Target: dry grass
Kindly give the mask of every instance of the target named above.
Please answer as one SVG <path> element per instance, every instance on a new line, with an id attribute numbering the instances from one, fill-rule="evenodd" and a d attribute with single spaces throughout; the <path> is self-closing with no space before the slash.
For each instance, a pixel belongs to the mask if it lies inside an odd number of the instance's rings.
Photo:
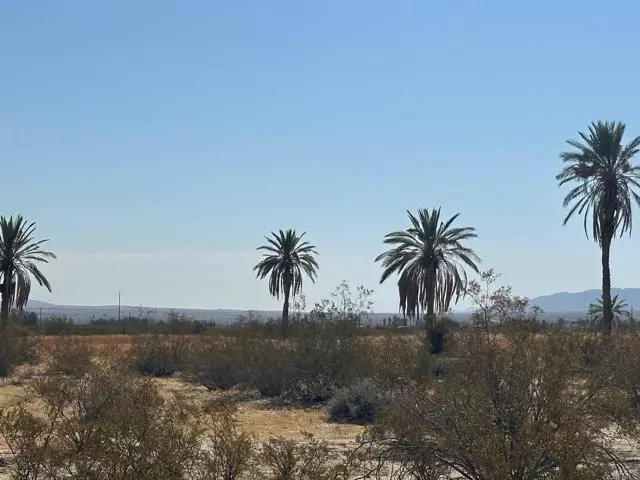
<path id="1" fill-rule="evenodd" d="M 28 398 L 28 390 L 22 385 L 17 385 L 6 382 L 2 382 L 0 385 L 0 408 L 10 408 L 18 406 Z"/>
<path id="2" fill-rule="evenodd" d="M 243 430 L 255 434 L 261 439 L 265 439 L 280 436 L 292 439 L 302 439 L 305 433 L 313 434 L 315 438 L 326 440 L 332 443 L 341 443 L 347 441 L 352 441 L 363 432 L 363 427 L 352 425 L 341 425 L 327 422 L 327 413 L 325 408 L 308 409 L 288 408 L 273 408 L 265 409 L 262 405 L 246 404 L 239 408 L 239 420 Z"/>
<path id="3" fill-rule="evenodd" d="M 98 351 L 103 349 L 117 347 L 115 348 L 125 354 L 130 350 L 133 340 L 133 335 L 89 335 L 87 336 L 72 336 L 66 337 L 78 342 L 88 343 Z M 37 337 L 38 346 L 46 350 L 54 347 L 60 336 L 51 336 L 43 335 Z"/>
<path id="4" fill-rule="evenodd" d="M 299 408 L 284 406 L 275 406 L 268 400 L 242 397 L 239 392 L 221 392 L 209 391 L 203 387 L 194 385 L 178 378 L 155 379 L 164 395 L 195 405 L 204 407 L 212 402 L 220 402 L 230 398 L 238 408 L 238 419 L 241 429 L 246 432 L 257 436 L 261 440 L 280 436 L 291 439 L 302 439 L 305 433 L 312 433 L 316 438 L 326 440 L 333 443 L 342 443 L 348 441 L 352 441 L 363 432 L 363 427 L 355 425 L 342 425 L 329 422 L 326 408 Z"/>

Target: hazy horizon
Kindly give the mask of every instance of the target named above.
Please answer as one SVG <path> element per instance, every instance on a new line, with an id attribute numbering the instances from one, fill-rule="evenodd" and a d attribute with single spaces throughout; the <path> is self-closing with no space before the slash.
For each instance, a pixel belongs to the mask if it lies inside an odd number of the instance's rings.
<path id="1" fill-rule="evenodd" d="M 380 267 L 372 260 L 384 250 L 383 235 L 408 226 L 406 211 L 441 206 L 445 217 L 461 212 L 457 225 L 476 227 L 479 238 L 468 243 L 482 259 L 481 269 L 495 268 L 516 294 L 534 297 L 560 291 L 583 291 L 601 286 L 600 248 L 585 238 L 579 218 L 562 228 L 564 190 L 555 182 L 565 141 L 597 119 L 626 121 L 627 139 L 640 134 L 639 68 L 633 61 L 640 39 L 635 20 L 640 4 L 622 0 L 603 8 L 601 2 L 451 3 L 325 2 L 311 5 L 292 1 L 227 3 L 150 1 L 96 3 L 74 0 L 35 6 L 22 2 L 4 5 L 0 19 L 0 60 L 7 74 L 0 76 L 0 154 L 5 182 L 0 194 L 3 215 L 21 214 L 38 225 L 37 238 L 51 238 L 47 246 L 59 259 L 42 268 L 54 288 L 51 295 L 36 286 L 32 298 L 57 304 L 116 304 L 119 290 L 124 304 L 202 308 L 278 310 L 281 305 L 251 270 L 261 257 L 255 249 L 271 230 L 295 228 L 317 246 L 320 269 L 317 284 L 304 283 L 308 306 L 329 295 L 342 280 L 373 289 L 375 311 L 397 312 L 396 280 L 378 286 Z M 637 239 L 615 239 L 611 259 L 613 286 L 638 286 Z M 612 79 L 610 69 L 593 68 L 593 58 L 626 68 Z"/>
<path id="2" fill-rule="evenodd" d="M 556 308 L 545 307 L 547 313 L 576 312 L 587 312 L 589 303 L 595 301 L 601 289 L 595 288 L 576 292 L 553 292 L 549 294 L 535 297 L 527 297 L 532 305 L 540 305 L 550 303 L 561 304 L 569 302 L 573 306 L 562 305 Z M 131 311 L 140 309 L 147 310 L 191 310 L 214 311 L 218 310 L 244 312 L 251 311 L 275 313 L 279 313 L 281 308 L 268 309 L 252 308 L 242 309 L 223 307 L 210 307 L 196 308 L 171 305 L 147 305 L 122 303 L 120 306 Z M 54 309 L 60 307 L 80 308 L 117 309 L 119 304 L 84 304 L 80 303 L 64 304 L 58 304 L 36 299 L 30 299 L 25 309 L 35 311 L 39 305 L 48 306 Z M 622 288 L 613 286 L 612 294 L 622 293 L 621 297 L 631 308 L 640 308 L 640 287 L 628 287 Z M 474 311 L 478 308 L 467 298 L 452 307 L 453 313 L 469 313 Z M 377 314 L 401 314 L 397 307 L 395 310 L 372 310 Z M 307 304 L 305 311 L 309 312 L 313 308 L 313 304 Z M 576 303 L 576 299 L 580 299 L 579 307 Z M 624 294 L 631 293 L 631 298 Z"/>

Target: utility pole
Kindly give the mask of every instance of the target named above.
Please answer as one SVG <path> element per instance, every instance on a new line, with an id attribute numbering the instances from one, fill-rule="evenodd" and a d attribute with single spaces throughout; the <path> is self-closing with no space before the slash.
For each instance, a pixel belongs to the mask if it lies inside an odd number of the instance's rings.
<path id="1" fill-rule="evenodd" d="M 39 310 L 39 315 L 38 324 L 41 325 L 42 325 L 42 307 L 40 307 Z"/>
<path id="2" fill-rule="evenodd" d="M 118 322 L 120 321 L 121 309 L 121 294 L 119 290 L 118 295 Z"/>

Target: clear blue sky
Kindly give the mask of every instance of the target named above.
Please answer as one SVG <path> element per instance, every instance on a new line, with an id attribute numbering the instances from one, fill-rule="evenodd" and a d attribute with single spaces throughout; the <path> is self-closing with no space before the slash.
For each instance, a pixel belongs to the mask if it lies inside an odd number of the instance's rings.
<path id="1" fill-rule="evenodd" d="M 596 119 L 626 120 L 629 134 L 640 135 L 639 3 L 632 1 L 451 1 L 443 2 L 321 1 L 167 1 L 157 0 L 93 2 L 71 1 L 5 2 L 0 7 L 0 213 L 20 213 L 34 221 L 60 259 L 44 269 L 55 287 L 52 296 L 37 288 L 32 297 L 57 303 L 114 304 L 121 289 L 124 303 L 135 305 L 216 308 L 279 308 L 250 269 L 260 257 L 255 248 L 269 230 L 291 227 L 306 232 L 320 252 L 319 282 L 305 287 L 309 302 L 327 295 L 343 279 L 375 289 L 376 311 L 396 311 L 395 283 L 378 286 L 380 269 L 372 260 L 382 249 L 383 234 L 407 226 L 405 210 L 441 205 L 447 216 L 461 211 L 460 223 L 476 227 L 479 238 L 471 244 L 483 260 L 483 268 L 495 267 L 516 292 L 527 296 L 600 287 L 598 247 L 584 238 L 580 221 L 561 227 L 563 193 L 554 180 L 565 141 Z M 615 241 L 612 262 L 614 286 L 639 287 L 638 230 L 635 239 Z"/>

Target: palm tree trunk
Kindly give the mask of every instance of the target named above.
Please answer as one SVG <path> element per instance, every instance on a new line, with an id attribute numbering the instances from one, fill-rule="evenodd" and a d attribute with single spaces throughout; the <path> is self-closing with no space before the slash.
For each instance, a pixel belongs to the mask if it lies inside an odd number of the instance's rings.
<path id="1" fill-rule="evenodd" d="M 0 327 L 3 331 L 8 323 L 9 313 L 9 296 L 5 288 L 4 283 L 2 286 L 2 293 L 0 313 Z"/>
<path id="2" fill-rule="evenodd" d="M 13 276 L 13 272 L 9 270 L 4 272 L 3 273 L 3 282 L 1 286 L 0 316 L 0 327 L 1 333 L 3 336 L 8 324 L 10 311 L 11 285 L 11 280 Z"/>
<path id="3" fill-rule="evenodd" d="M 610 334 L 612 329 L 613 317 L 611 293 L 610 260 L 610 249 L 612 238 L 612 236 L 607 235 L 603 238 L 602 247 L 602 300 L 603 306 L 602 327 L 605 334 Z"/>
<path id="4" fill-rule="evenodd" d="M 441 350 L 441 342 L 438 333 L 435 328 L 435 302 L 436 286 L 435 271 L 431 271 L 429 274 L 427 288 L 428 293 L 427 302 L 427 309 L 425 317 L 425 345 L 430 353 L 439 353 Z"/>
<path id="5" fill-rule="evenodd" d="M 435 299 L 433 294 L 431 294 L 428 300 L 427 305 L 427 311 L 425 317 L 425 325 L 427 329 L 432 328 L 435 322 Z"/>
<path id="6" fill-rule="evenodd" d="M 284 289 L 284 301 L 282 314 L 281 325 L 281 331 L 282 337 L 286 338 L 288 336 L 289 324 L 289 306 L 290 286 L 286 285 Z"/>
<path id="7" fill-rule="evenodd" d="M 428 330 L 434 327 L 435 323 L 435 306 L 436 284 L 436 272 L 434 268 L 430 268 L 427 289 L 428 287 L 427 309 L 425 320 L 425 326 Z"/>

